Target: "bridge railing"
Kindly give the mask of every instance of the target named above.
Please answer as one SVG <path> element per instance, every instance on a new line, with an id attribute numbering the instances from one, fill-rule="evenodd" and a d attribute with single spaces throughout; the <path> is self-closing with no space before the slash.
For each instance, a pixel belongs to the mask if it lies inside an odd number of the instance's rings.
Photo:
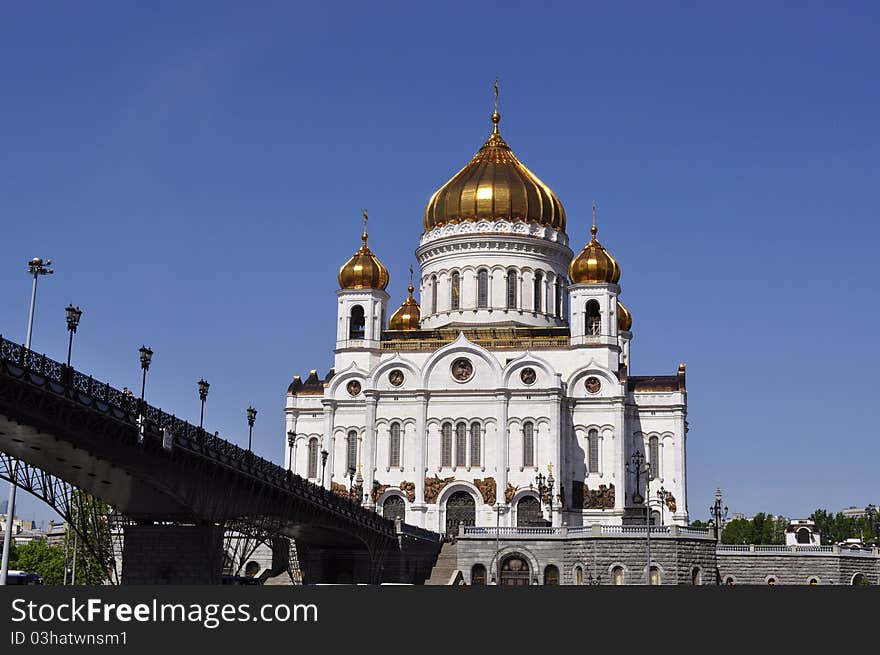
<path id="1" fill-rule="evenodd" d="M 181 448 L 211 459 L 291 493 L 296 493 L 356 522 L 393 537 L 395 533 L 393 522 L 293 473 L 288 469 L 282 467 L 188 422 L 151 405 L 143 403 L 130 392 L 126 393 L 45 356 L 27 349 L 23 345 L 4 339 L 0 334 L 0 362 L 4 371 L 17 378 L 67 397 L 81 404 L 129 423 L 137 430 L 139 416 L 143 415 L 147 422 L 147 429 L 160 434 L 163 428 L 173 435 L 173 448 Z"/>

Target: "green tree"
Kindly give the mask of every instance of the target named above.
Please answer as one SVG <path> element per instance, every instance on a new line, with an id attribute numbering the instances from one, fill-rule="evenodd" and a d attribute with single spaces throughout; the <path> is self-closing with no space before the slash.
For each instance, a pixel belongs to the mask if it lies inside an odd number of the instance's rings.
<path id="1" fill-rule="evenodd" d="M 62 584 L 64 573 L 64 551 L 62 546 L 49 546 L 44 539 L 34 539 L 28 543 L 16 547 L 14 557 L 10 556 L 10 569 L 20 570 L 29 573 L 38 573 L 43 579 L 44 585 Z"/>

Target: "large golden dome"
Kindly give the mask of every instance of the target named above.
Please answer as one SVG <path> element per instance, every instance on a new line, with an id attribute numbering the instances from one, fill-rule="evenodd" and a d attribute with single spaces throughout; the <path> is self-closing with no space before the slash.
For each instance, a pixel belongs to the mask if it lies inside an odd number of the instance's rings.
<path id="1" fill-rule="evenodd" d="M 524 165 L 516 156 L 501 136 L 498 127 L 500 116 L 496 110 L 491 117 L 494 125 L 492 134 L 468 164 L 434 194 L 429 201 L 424 215 L 424 228 L 426 232 L 444 224 L 485 219 L 490 220 L 520 220 L 548 226 L 561 231 L 565 231 L 566 221 L 563 206 L 552 190 Z"/>
<path id="2" fill-rule="evenodd" d="M 418 330 L 420 326 L 420 308 L 413 296 L 414 288 L 411 282 L 408 288 L 409 294 L 405 300 L 389 319 L 389 330 Z"/>
<path id="3" fill-rule="evenodd" d="M 572 261 L 569 267 L 569 276 L 573 284 L 587 283 L 591 284 L 602 283 L 617 283 L 621 275 L 621 270 L 619 264 L 605 249 L 596 238 L 597 228 L 595 224 L 591 228 L 592 239 Z"/>
<path id="4" fill-rule="evenodd" d="M 389 275 L 386 268 L 372 252 L 367 245 L 368 236 L 366 229 L 367 214 L 365 209 L 364 214 L 364 230 L 362 234 L 362 246 L 340 269 L 338 275 L 339 284 L 342 289 L 385 289 L 389 282 Z"/>

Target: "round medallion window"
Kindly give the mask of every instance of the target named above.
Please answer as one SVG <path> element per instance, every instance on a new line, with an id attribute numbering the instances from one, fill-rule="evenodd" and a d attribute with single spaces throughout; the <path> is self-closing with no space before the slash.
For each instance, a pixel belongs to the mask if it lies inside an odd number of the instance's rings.
<path id="1" fill-rule="evenodd" d="M 531 385 L 535 383 L 536 379 L 536 373 L 534 369 L 530 367 L 525 367 L 527 368 L 522 369 L 520 376 L 523 383 L 527 385 Z"/>
<path id="2" fill-rule="evenodd" d="M 389 373 L 388 378 L 391 385 L 396 387 L 402 385 L 404 381 L 404 375 L 402 371 L 398 369 L 394 369 Z"/>
<path id="3" fill-rule="evenodd" d="M 361 383 L 356 380 L 352 380 L 347 384 L 346 388 L 348 392 L 351 396 L 357 396 L 361 391 Z"/>
<path id="4" fill-rule="evenodd" d="M 460 382 L 464 382 L 470 379 L 473 375 L 474 371 L 472 362 L 466 358 L 459 358 L 452 363 L 451 372 L 454 379 Z"/>
<path id="5" fill-rule="evenodd" d="M 593 394 L 598 393 L 601 388 L 601 382 L 599 378 L 594 376 L 589 376 L 585 381 L 585 386 L 588 393 Z"/>

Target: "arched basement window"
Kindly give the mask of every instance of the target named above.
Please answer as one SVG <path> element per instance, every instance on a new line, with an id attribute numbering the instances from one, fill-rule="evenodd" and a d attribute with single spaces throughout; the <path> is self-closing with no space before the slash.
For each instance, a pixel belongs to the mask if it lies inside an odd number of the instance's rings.
<path id="1" fill-rule="evenodd" d="M 559 586 L 559 571 L 556 566 L 551 564 L 546 567 L 544 571 L 544 585 L 555 586 Z"/>
<path id="2" fill-rule="evenodd" d="M 389 442 L 389 467 L 395 468 L 400 466 L 401 434 L 401 426 L 399 422 L 395 422 L 390 425 Z"/>
<path id="3" fill-rule="evenodd" d="M 476 564 L 472 567 L 471 576 L 471 586 L 486 586 L 486 567 L 482 564 Z"/>
<path id="4" fill-rule="evenodd" d="M 583 585 L 584 580 L 583 575 L 583 570 L 581 566 L 576 566 L 574 570 L 575 578 L 575 585 Z"/>
<path id="5" fill-rule="evenodd" d="M 595 429 L 590 429 L 588 435 L 588 472 L 594 473 L 599 471 L 599 440 L 598 431 Z"/>
<path id="6" fill-rule="evenodd" d="M 506 280 L 506 307 L 509 309 L 515 309 L 517 305 L 517 291 L 516 287 L 517 279 L 517 275 L 516 270 L 511 269 L 507 271 Z"/>
<path id="7" fill-rule="evenodd" d="M 534 426 L 532 422 L 528 421 L 523 423 L 523 442 L 522 446 L 523 458 L 523 467 L 530 467 L 534 466 Z"/>
<path id="8" fill-rule="evenodd" d="M 619 566 L 615 566 L 612 570 L 612 584 L 615 585 L 620 586 L 624 584 L 624 571 L 623 567 Z"/>
<path id="9" fill-rule="evenodd" d="M 586 303 L 585 310 L 585 331 L 587 335 L 599 335 L 601 332 L 601 320 L 599 304 L 595 299 L 591 299 Z"/>
<path id="10" fill-rule="evenodd" d="M 349 334 L 349 339 L 363 339 L 365 332 L 365 315 L 364 308 L 359 305 L 354 305 L 351 309 L 350 315 Z"/>
<path id="11" fill-rule="evenodd" d="M 534 290 L 533 294 L 534 298 L 534 311 L 539 314 L 542 310 L 543 280 L 543 273 L 540 271 L 536 271 L 534 275 Z"/>
<path id="12" fill-rule="evenodd" d="M 441 432 L 441 466 L 446 467 L 452 467 L 452 424 L 448 422 L 442 425 Z"/>
<path id="13" fill-rule="evenodd" d="M 451 300 L 451 309 L 456 310 L 460 309 L 460 274 L 458 271 L 454 271 L 451 276 L 451 286 L 450 290 Z"/>
<path id="14" fill-rule="evenodd" d="M 479 269 L 477 276 L 477 304 L 478 308 L 488 308 L 488 269 Z"/>

